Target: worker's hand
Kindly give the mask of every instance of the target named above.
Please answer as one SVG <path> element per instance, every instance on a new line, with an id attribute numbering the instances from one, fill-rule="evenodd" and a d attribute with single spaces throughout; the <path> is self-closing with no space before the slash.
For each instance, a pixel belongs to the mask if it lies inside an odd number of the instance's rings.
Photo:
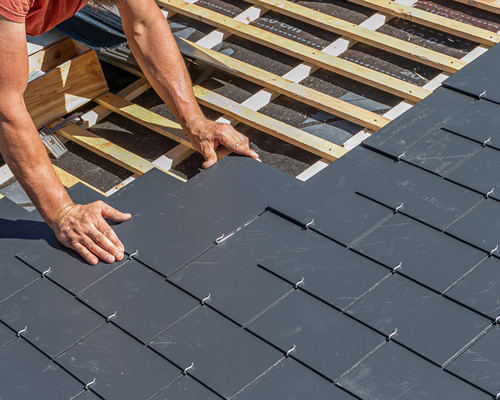
<path id="1" fill-rule="evenodd" d="M 69 204 L 62 209 L 51 226 L 54 231 L 57 238 L 62 244 L 76 251 L 88 262 L 93 265 L 97 264 L 99 258 L 109 263 L 123 259 L 124 253 L 124 247 L 112 229 L 104 219 L 104 217 L 116 222 L 122 222 L 130 218 L 132 215 L 123 213 L 115 209 L 101 201 L 97 201 L 92 203 L 84 205 L 76 204 Z"/>
<path id="2" fill-rule="evenodd" d="M 216 151 L 221 143 L 230 150 L 236 153 L 253 158 L 260 161 L 258 154 L 249 148 L 249 141 L 247 137 L 238 132 L 229 124 L 218 123 L 202 117 L 198 117 L 190 121 L 187 127 L 186 132 L 194 148 L 204 156 L 205 160 L 203 164 L 203 168 L 208 168 L 217 162 L 217 158 Z"/>

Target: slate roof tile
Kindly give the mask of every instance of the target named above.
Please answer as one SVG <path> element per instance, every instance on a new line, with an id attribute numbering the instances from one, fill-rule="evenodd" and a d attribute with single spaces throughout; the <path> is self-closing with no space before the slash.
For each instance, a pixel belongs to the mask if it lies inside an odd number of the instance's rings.
<path id="1" fill-rule="evenodd" d="M 64 290 L 46 279 L 40 280 L 4 302 L 0 308 L 0 318 L 17 333 L 27 326 L 27 330 L 22 335 L 39 349 L 53 358 L 105 323 L 105 319 L 99 316 Z"/>
<path id="2" fill-rule="evenodd" d="M 457 378 L 394 343 L 390 342 L 383 346 L 339 380 L 339 385 L 363 399 L 392 400 L 429 399 L 486 400 L 492 397 L 474 388 Z"/>
<path id="3" fill-rule="evenodd" d="M 184 369 L 194 363 L 193 368 L 188 373 L 210 387 L 224 398 L 229 398 L 233 396 L 283 358 L 284 354 L 266 344 L 224 317 L 207 307 L 201 307 L 180 322 L 167 330 L 161 335 L 151 342 L 150 346 L 178 366 Z"/>
<path id="4" fill-rule="evenodd" d="M 500 243 L 500 218 L 496 217 L 500 215 L 500 202 L 493 199 L 485 199 L 468 213 L 458 220 L 446 230 L 446 232 L 489 253 L 493 251 Z M 492 253 L 494 254 L 500 250 L 500 246 Z"/>
<path id="5" fill-rule="evenodd" d="M 471 308 L 488 316 L 495 320 L 500 313 L 500 262 L 497 258 L 491 257 L 487 259 L 471 272 L 464 277 L 446 292 L 446 295 L 466 305 Z"/>
<path id="6" fill-rule="evenodd" d="M 147 343 L 163 331 L 197 307 L 200 303 L 169 283 L 163 278 L 135 260 L 131 260 L 105 277 L 83 291 L 77 296 L 106 318 L 113 315 L 112 322 L 131 334 L 141 341 Z"/>
<path id="7" fill-rule="evenodd" d="M 107 399 L 148 399 L 162 390 L 182 374 L 182 370 L 175 367 L 166 360 L 113 325 L 108 323 L 85 338 L 57 357 L 55 361 L 62 366 L 81 381 L 87 384 L 95 380 L 93 384 L 89 386 L 98 395 Z"/>
<path id="8" fill-rule="evenodd" d="M 497 325 L 471 346 L 461 355 L 446 368 L 448 370 L 471 383 L 486 389 L 495 397 L 499 391 L 500 373 L 500 329 Z"/>
<path id="9" fill-rule="evenodd" d="M 412 349 L 419 354 L 438 364 L 442 365 L 461 350 L 466 345 L 491 324 L 489 320 L 415 283 L 395 274 L 383 282 L 370 292 L 348 308 L 346 312 L 384 334 L 389 335 L 397 329 L 394 340 Z"/>
<path id="10" fill-rule="evenodd" d="M 342 375 L 384 341 L 386 338 L 329 306 L 307 295 L 300 290 L 296 290 L 249 324 L 247 328 L 286 353 L 289 349 L 294 348 L 290 355 L 312 369 L 316 370 L 333 381 Z"/>
<path id="11" fill-rule="evenodd" d="M 443 292 L 473 268 L 488 255 L 437 230 L 431 228 L 419 222 L 398 213 L 379 226 L 351 247 L 357 251 L 383 264 L 392 269 L 401 263 L 398 272 L 438 291 Z"/>
<path id="12" fill-rule="evenodd" d="M 303 230 L 295 240 L 278 253 L 268 257 L 261 262 L 262 266 L 273 273 L 294 284 L 304 279 L 304 282 L 300 285 L 301 289 L 329 303 L 340 310 L 345 308 L 387 276 L 391 271 L 310 230 Z M 357 278 L 363 276 L 362 280 Z"/>
<path id="13" fill-rule="evenodd" d="M 39 398 L 43 392 L 43 397 L 58 400 L 66 400 L 75 396 L 84 390 L 84 385 L 69 374 L 21 338 L 17 338 L 4 347 L 0 349 L 0 371 L 2 371 L 0 378 L 1 385 L 0 392 L 3 398 L 10 399 L 34 399 Z"/>

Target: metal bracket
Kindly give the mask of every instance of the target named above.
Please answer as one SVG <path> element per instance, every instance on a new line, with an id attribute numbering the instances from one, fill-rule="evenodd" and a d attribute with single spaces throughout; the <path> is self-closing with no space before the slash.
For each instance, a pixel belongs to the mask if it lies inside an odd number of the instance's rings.
<path id="1" fill-rule="evenodd" d="M 81 113 L 75 113 L 68 117 L 58 124 L 51 129 L 46 126 L 42 128 L 39 132 L 41 139 L 45 146 L 52 155 L 57 159 L 58 159 L 68 151 L 62 142 L 55 136 L 55 132 L 67 125 L 69 123 L 81 117 Z"/>

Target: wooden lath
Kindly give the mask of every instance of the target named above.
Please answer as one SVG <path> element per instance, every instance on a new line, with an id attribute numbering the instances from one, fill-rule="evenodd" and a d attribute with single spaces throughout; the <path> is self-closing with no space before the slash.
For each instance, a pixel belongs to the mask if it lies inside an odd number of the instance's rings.
<path id="1" fill-rule="evenodd" d="M 500 1 L 498 0 L 452 0 L 459 3 L 466 4 L 470 6 L 488 11 L 493 13 L 500 14 Z"/>
<path id="2" fill-rule="evenodd" d="M 317 66 L 392 94 L 416 102 L 421 100 L 432 92 L 414 85 L 374 70 L 343 59 L 323 53 L 310 47 L 282 37 L 259 28 L 233 20 L 218 13 L 181 0 L 157 0 L 157 3 L 166 8 L 171 9 L 179 13 L 212 25 L 244 38 L 286 54 L 311 63 Z"/>
<path id="3" fill-rule="evenodd" d="M 269 8 L 279 13 L 296 19 L 309 24 L 335 33 L 389 52 L 424 64 L 447 72 L 454 73 L 466 65 L 463 61 L 429 49 L 393 37 L 379 32 L 374 31 L 329 15 L 325 14 L 286 0 L 245 0 L 251 3 L 259 6 Z"/>
<path id="4" fill-rule="evenodd" d="M 354 123 L 368 128 L 373 130 L 377 130 L 386 125 L 390 120 L 379 115 L 320 92 L 289 80 L 249 64 L 215 51 L 207 49 L 192 43 L 193 46 L 198 48 L 237 73 L 235 75 L 291 98 L 347 120 Z"/>
<path id="5" fill-rule="evenodd" d="M 500 35 L 496 33 L 476 27 L 435 14 L 387 0 L 347 0 L 353 3 L 385 13 L 400 18 L 407 20 L 444 32 L 466 39 L 489 46 L 493 45 L 500 42 Z"/>

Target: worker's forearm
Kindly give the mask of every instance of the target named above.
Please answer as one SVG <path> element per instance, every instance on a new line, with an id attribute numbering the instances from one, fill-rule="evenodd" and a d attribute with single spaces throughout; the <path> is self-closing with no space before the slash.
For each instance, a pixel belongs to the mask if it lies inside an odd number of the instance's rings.
<path id="1" fill-rule="evenodd" d="M 49 226 L 56 220 L 58 214 L 63 208 L 72 203 L 69 196 L 57 177 L 46 152 L 45 148 L 31 119 L 24 106 L 10 107 L 6 111 L 4 106 L 0 111 L 0 151 L 11 170 Z"/>
<path id="2" fill-rule="evenodd" d="M 190 123 L 202 115 L 193 93 L 191 80 L 187 71 L 185 64 L 166 21 L 159 10 L 159 17 L 152 24 L 147 24 L 139 29 L 128 29 L 127 36 L 130 48 L 153 87 L 170 108 L 184 128 L 188 127 Z"/>

